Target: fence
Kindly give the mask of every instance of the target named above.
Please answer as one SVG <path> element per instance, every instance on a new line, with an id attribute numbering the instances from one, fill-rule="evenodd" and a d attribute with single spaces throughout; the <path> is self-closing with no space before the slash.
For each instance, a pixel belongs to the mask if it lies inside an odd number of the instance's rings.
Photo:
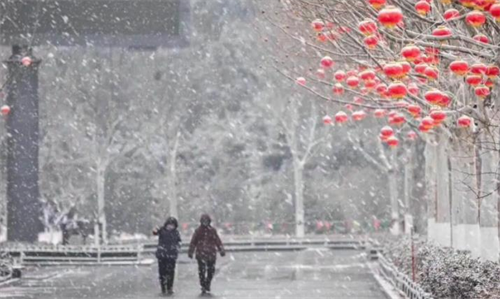
<path id="1" fill-rule="evenodd" d="M 377 257 L 380 267 L 381 273 L 384 277 L 388 281 L 401 292 L 405 294 L 409 299 L 433 299 L 431 295 L 423 291 L 420 286 L 411 280 L 408 276 L 401 272 L 391 263 L 378 251 Z"/>

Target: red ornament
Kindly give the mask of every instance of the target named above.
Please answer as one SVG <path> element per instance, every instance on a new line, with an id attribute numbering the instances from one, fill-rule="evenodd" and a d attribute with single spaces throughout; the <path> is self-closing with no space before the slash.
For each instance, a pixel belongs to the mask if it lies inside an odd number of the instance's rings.
<path id="1" fill-rule="evenodd" d="M 406 119 L 404 115 L 399 113 L 396 113 L 394 116 L 389 118 L 389 124 L 398 126 L 404 124 L 406 121 Z"/>
<path id="2" fill-rule="evenodd" d="M 323 123 L 326 125 L 331 125 L 333 122 L 332 118 L 329 116 L 327 115 L 323 117 Z"/>
<path id="3" fill-rule="evenodd" d="M 484 82 L 485 86 L 486 86 L 490 88 L 490 89 L 494 87 L 495 83 L 490 79 L 487 79 L 485 83 Z"/>
<path id="4" fill-rule="evenodd" d="M 361 110 L 359 111 L 355 111 L 352 115 L 352 119 L 355 121 L 360 121 L 364 119 L 365 119 L 366 115 L 367 114 L 363 111 Z"/>
<path id="5" fill-rule="evenodd" d="M 478 85 L 480 86 L 475 87 L 475 93 L 479 98 L 483 99 L 490 95 L 490 90 L 487 86 L 483 85 Z"/>
<path id="6" fill-rule="evenodd" d="M 365 86 L 365 88 L 366 88 L 371 91 L 372 90 L 378 85 L 376 81 L 374 80 L 369 80 L 364 82 Z"/>
<path id="7" fill-rule="evenodd" d="M 363 71 L 359 74 L 359 77 L 364 81 L 371 81 L 375 79 L 376 77 L 375 71 L 368 69 Z"/>
<path id="8" fill-rule="evenodd" d="M 414 67 L 416 73 L 424 75 L 425 74 L 425 70 L 426 70 L 428 66 L 426 63 L 422 63 L 417 65 L 416 64 L 415 69 Z"/>
<path id="9" fill-rule="evenodd" d="M 482 76 L 480 75 L 475 74 L 471 74 L 466 77 L 466 81 L 469 85 L 474 86 L 475 86 L 479 85 L 482 81 Z"/>
<path id="10" fill-rule="evenodd" d="M 460 76 L 464 76 L 468 73 L 469 69 L 469 63 L 463 60 L 457 60 L 455 61 L 454 61 L 450 64 L 449 69 L 456 75 Z"/>
<path id="11" fill-rule="evenodd" d="M 435 89 L 433 89 L 431 90 L 426 92 L 424 96 L 424 97 L 428 103 L 436 105 L 442 101 L 444 96 L 444 93 L 439 90 Z"/>
<path id="12" fill-rule="evenodd" d="M 326 75 L 325 70 L 323 69 L 318 69 L 316 72 L 316 76 L 320 79 L 325 79 Z"/>
<path id="13" fill-rule="evenodd" d="M 8 105 L 3 105 L 0 109 L 0 111 L 3 116 L 7 116 L 10 113 L 11 109 Z"/>
<path id="14" fill-rule="evenodd" d="M 296 79 L 296 83 L 299 85 L 304 86 L 306 83 L 306 79 L 304 77 L 300 77 Z"/>
<path id="15" fill-rule="evenodd" d="M 445 12 L 443 16 L 444 16 L 445 20 L 449 21 L 455 19 L 459 18 L 460 16 L 460 12 L 458 10 L 451 8 L 453 9 L 449 9 L 446 11 Z"/>
<path id="16" fill-rule="evenodd" d="M 340 124 L 342 124 L 348 121 L 348 116 L 345 112 L 342 111 L 338 112 L 335 116 L 335 121 Z"/>
<path id="17" fill-rule="evenodd" d="M 408 92 L 413 95 L 417 96 L 419 93 L 419 88 L 417 84 L 413 82 L 408 85 Z"/>
<path id="18" fill-rule="evenodd" d="M 420 117 L 421 111 L 422 110 L 420 106 L 412 104 L 411 104 L 407 107 L 408 113 L 410 113 L 413 117 L 417 118 Z"/>
<path id="19" fill-rule="evenodd" d="M 446 118 L 446 113 L 440 110 L 433 110 L 432 112 L 431 110 L 430 117 L 435 121 L 433 122 L 437 125 L 443 122 Z"/>
<path id="20" fill-rule="evenodd" d="M 333 66 L 334 64 L 334 62 L 332 58 L 328 56 L 326 56 L 321 59 L 321 66 L 327 69 Z"/>
<path id="21" fill-rule="evenodd" d="M 474 36 L 473 39 L 478 42 L 481 43 L 485 44 L 489 44 L 490 43 L 489 39 L 486 35 L 482 34 L 478 34 Z"/>
<path id="22" fill-rule="evenodd" d="M 381 10 L 378 15 L 378 19 L 380 23 L 384 26 L 388 28 L 393 28 L 397 26 L 403 19 L 403 15 L 400 9 L 394 6 L 387 6 L 387 7 Z"/>
<path id="23" fill-rule="evenodd" d="M 409 131 L 407 134 L 407 139 L 411 141 L 415 140 L 418 136 L 416 132 L 413 131 Z"/>
<path id="24" fill-rule="evenodd" d="M 333 88 L 333 93 L 336 95 L 340 95 L 344 94 L 344 90 L 345 91 L 343 86 L 341 85 L 343 84 L 337 83 L 336 83 Z"/>
<path id="25" fill-rule="evenodd" d="M 387 91 L 387 85 L 383 83 L 380 83 L 376 88 L 376 92 L 381 96 L 383 97 L 386 93 Z"/>
<path id="26" fill-rule="evenodd" d="M 439 70 L 437 68 L 433 67 L 427 67 L 424 72 L 425 76 L 431 81 L 436 80 L 439 78 Z"/>
<path id="27" fill-rule="evenodd" d="M 335 71 L 334 77 L 337 82 L 343 82 L 345 80 L 346 76 L 345 72 L 340 70 L 336 72 Z"/>
<path id="28" fill-rule="evenodd" d="M 375 49 L 377 47 L 379 40 L 377 36 L 376 35 L 372 35 L 372 36 L 365 37 L 364 42 L 364 43 L 367 47 L 367 48 L 371 49 Z"/>
<path id="29" fill-rule="evenodd" d="M 401 75 L 402 78 L 406 77 L 410 72 L 412 68 L 410 64 L 406 61 L 403 61 L 399 63 L 402 66 L 403 70 L 403 71 Z"/>
<path id="30" fill-rule="evenodd" d="M 459 117 L 457 121 L 457 125 L 462 128 L 469 128 L 471 125 L 472 121 L 470 117 L 464 115 L 460 117 Z"/>
<path id="31" fill-rule="evenodd" d="M 393 79 L 399 78 L 403 76 L 403 71 L 404 73 L 403 67 L 400 63 L 394 62 L 390 63 L 389 63 L 383 66 L 383 70 L 386 76 Z"/>
<path id="32" fill-rule="evenodd" d="M 475 0 L 459 0 L 460 4 L 465 7 L 469 8 L 473 8 L 475 4 Z"/>
<path id="33" fill-rule="evenodd" d="M 326 42 L 328 39 L 327 35 L 323 32 L 318 32 L 317 35 L 317 40 L 320 42 Z"/>
<path id="34" fill-rule="evenodd" d="M 386 112 L 385 111 L 384 109 L 375 109 L 374 112 L 374 116 L 377 118 L 381 118 L 385 117 Z"/>
<path id="35" fill-rule="evenodd" d="M 324 29 L 325 25 L 323 21 L 319 19 L 315 19 L 317 20 L 312 21 L 311 25 L 313 29 L 314 30 L 318 32 L 322 31 Z"/>
<path id="36" fill-rule="evenodd" d="M 416 12 L 423 16 L 425 16 L 431 11 L 431 7 L 430 3 L 424 0 L 420 0 L 422 1 L 418 1 L 415 5 Z"/>
<path id="37" fill-rule="evenodd" d="M 495 78 L 499 76 L 500 74 L 500 68 L 498 66 L 494 65 L 489 65 L 487 68 L 486 72 L 485 74 L 490 78 Z"/>
<path id="38" fill-rule="evenodd" d="M 351 104 L 347 104 L 344 106 L 347 110 L 352 111 L 353 109 L 353 105 Z"/>
<path id="39" fill-rule="evenodd" d="M 500 2 L 497 2 L 490 7 L 489 11 L 492 16 L 492 17 L 496 19 L 496 21 L 500 21 Z"/>
<path id="40" fill-rule="evenodd" d="M 378 10 L 385 6 L 386 4 L 386 0 L 369 0 L 369 4 L 375 9 Z"/>
<path id="41" fill-rule="evenodd" d="M 367 36 L 372 35 L 376 33 L 378 29 L 377 25 L 374 21 L 370 19 L 367 19 L 359 23 L 358 28 L 361 33 Z"/>
<path id="42" fill-rule="evenodd" d="M 349 87 L 354 88 L 358 87 L 358 86 L 360 82 L 358 78 L 359 77 L 353 76 L 351 76 L 347 78 L 346 83 Z"/>
<path id="43" fill-rule="evenodd" d="M 483 25 L 486 21 L 486 17 L 483 12 L 476 10 L 472 10 L 474 11 L 470 11 L 466 16 L 466 22 L 470 25 L 474 27 L 479 27 Z"/>
<path id="44" fill-rule="evenodd" d="M 433 119 L 429 116 L 427 116 L 422 119 L 420 124 L 425 127 L 429 129 L 431 129 L 433 128 L 435 124 Z"/>
<path id="45" fill-rule="evenodd" d="M 451 37 L 453 33 L 452 32 L 448 27 L 444 26 L 440 26 L 435 29 L 434 29 L 432 34 L 436 37 L 447 38 Z"/>
<path id="46" fill-rule="evenodd" d="M 385 137 L 389 137 L 394 135 L 394 130 L 389 126 L 384 126 L 381 130 L 380 135 Z"/>
<path id="47" fill-rule="evenodd" d="M 399 140 L 394 136 L 390 136 L 392 137 L 387 138 L 386 142 L 388 146 L 392 148 L 396 148 L 399 144 Z"/>
<path id="48" fill-rule="evenodd" d="M 470 71 L 473 74 L 482 75 L 486 74 L 487 68 L 487 66 L 485 64 L 481 63 L 476 63 L 471 66 Z"/>
<path id="49" fill-rule="evenodd" d="M 389 96 L 393 99 L 400 99 L 404 98 L 407 94 L 407 88 L 405 84 L 401 82 L 394 82 L 390 84 L 388 88 L 388 92 Z"/>

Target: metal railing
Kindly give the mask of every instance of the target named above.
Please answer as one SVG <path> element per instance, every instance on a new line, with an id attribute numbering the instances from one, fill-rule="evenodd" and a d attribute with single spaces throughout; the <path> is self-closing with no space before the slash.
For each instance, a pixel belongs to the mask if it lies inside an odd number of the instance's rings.
<path id="1" fill-rule="evenodd" d="M 379 264 L 382 276 L 401 292 L 410 299 L 434 299 L 431 295 L 422 290 L 422 289 L 418 284 L 414 282 L 405 274 L 401 272 L 378 251 L 377 258 Z"/>

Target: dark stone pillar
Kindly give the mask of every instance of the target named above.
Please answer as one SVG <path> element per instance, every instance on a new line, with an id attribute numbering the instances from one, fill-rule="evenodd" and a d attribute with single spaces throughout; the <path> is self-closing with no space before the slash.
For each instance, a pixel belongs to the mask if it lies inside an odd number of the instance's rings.
<path id="1" fill-rule="evenodd" d="M 7 104 L 12 108 L 6 122 L 8 138 L 7 145 L 7 236 L 9 241 L 30 242 L 35 242 L 42 227 L 40 219 L 41 212 L 39 198 L 38 176 L 39 128 L 38 82 L 38 67 L 41 62 L 33 57 L 29 47 L 13 46 L 12 55 L 6 62 L 9 72 L 9 83 L 7 87 Z M 31 64 L 23 65 L 22 60 L 23 56 L 31 58 Z"/>

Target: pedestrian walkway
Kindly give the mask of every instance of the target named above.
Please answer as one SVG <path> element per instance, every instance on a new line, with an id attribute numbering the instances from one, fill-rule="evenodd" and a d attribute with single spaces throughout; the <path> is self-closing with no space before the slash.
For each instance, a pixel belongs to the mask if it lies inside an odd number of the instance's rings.
<path id="1" fill-rule="evenodd" d="M 294 298 L 301 299 L 328 298 L 358 299 L 365 298 L 381 299 L 385 297 L 369 270 L 363 253 L 358 251 L 333 251 L 325 249 L 312 249 L 298 252 L 268 252 L 228 254 L 225 258 L 219 258 L 216 278 L 213 284 L 212 298 L 229 299 L 251 298 L 260 299 Z M 39 273 L 22 281 L 16 285 L 0 289 L 0 298 L 78 299 L 83 298 L 119 299 L 127 298 L 132 299 L 155 298 L 160 297 L 157 279 L 157 265 L 148 267 L 141 266 L 137 267 L 125 266 L 119 267 L 82 267 L 64 270 L 60 275 L 44 275 Z M 199 290 L 195 263 L 183 256 L 178 267 L 174 298 L 199 298 Z M 54 271 L 54 267 L 39 271 Z"/>

